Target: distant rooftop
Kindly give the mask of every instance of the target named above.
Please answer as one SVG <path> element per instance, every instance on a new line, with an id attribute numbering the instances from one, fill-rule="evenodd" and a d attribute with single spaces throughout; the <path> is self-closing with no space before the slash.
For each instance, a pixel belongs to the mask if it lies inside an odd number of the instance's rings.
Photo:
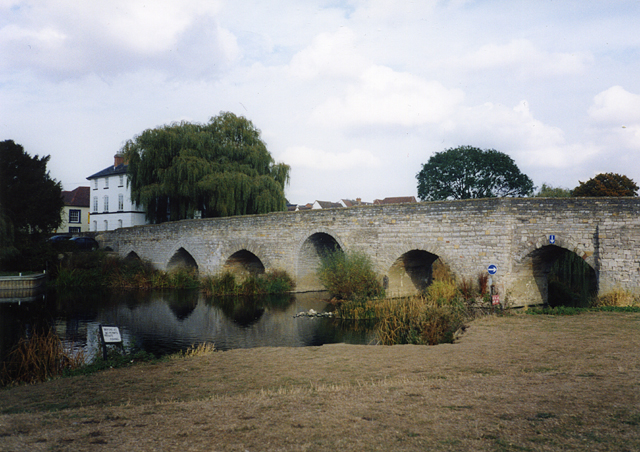
<path id="1" fill-rule="evenodd" d="M 373 204 L 376 205 L 392 204 L 409 203 L 416 203 L 417 201 L 415 197 L 413 196 L 406 196 L 404 197 L 388 197 L 381 200 L 379 199 L 374 200 Z"/>
<path id="2" fill-rule="evenodd" d="M 68 206 L 79 207 L 90 207 L 90 187 L 82 186 L 70 191 L 62 191 L 61 195 L 63 199 L 64 205 Z"/>

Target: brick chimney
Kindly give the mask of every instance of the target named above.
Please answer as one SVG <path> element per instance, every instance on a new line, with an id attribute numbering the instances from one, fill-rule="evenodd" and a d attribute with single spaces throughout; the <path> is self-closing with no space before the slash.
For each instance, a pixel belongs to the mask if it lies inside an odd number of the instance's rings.
<path id="1" fill-rule="evenodd" d="M 118 167 L 118 166 L 123 164 L 124 162 L 124 155 L 120 153 L 114 155 L 114 167 Z"/>

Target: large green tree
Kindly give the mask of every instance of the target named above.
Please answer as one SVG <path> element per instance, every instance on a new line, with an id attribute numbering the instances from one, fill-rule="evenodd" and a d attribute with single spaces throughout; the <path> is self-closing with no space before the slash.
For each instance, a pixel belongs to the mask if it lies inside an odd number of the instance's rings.
<path id="1" fill-rule="evenodd" d="M 0 141 L 0 267 L 18 270 L 41 265 L 37 258 L 42 253 L 40 246 L 47 236 L 61 224 L 61 212 L 64 204 L 61 195 L 61 183 L 50 177 L 47 167 L 50 156 L 40 157 L 36 155 L 32 157 L 26 153 L 23 147 L 11 140 Z"/>
<path id="2" fill-rule="evenodd" d="M 637 184 L 631 179 L 626 176 L 613 173 L 601 173 L 586 182 L 579 181 L 579 185 L 573 190 L 573 195 L 577 197 L 632 197 L 639 196 L 637 192 L 639 188 Z"/>
<path id="3" fill-rule="evenodd" d="M 433 155 L 416 176 L 418 183 L 418 197 L 422 200 L 442 200 L 516 196 L 528 196 L 535 190 L 532 180 L 520 171 L 511 157 L 505 154 L 492 149 L 484 150 L 469 146 L 463 146 L 442 151 Z"/>
<path id="4" fill-rule="evenodd" d="M 276 164 L 260 135 L 260 131 L 246 118 L 227 112 L 222 112 L 205 124 L 182 122 L 146 130 L 124 145 L 123 150 L 128 166 L 128 173 L 132 196 L 132 200 L 145 207 L 149 221 L 155 223 L 191 218 L 199 211 L 203 218 L 262 213 L 286 210 L 284 189 L 289 179 L 289 166 L 282 163 Z"/>

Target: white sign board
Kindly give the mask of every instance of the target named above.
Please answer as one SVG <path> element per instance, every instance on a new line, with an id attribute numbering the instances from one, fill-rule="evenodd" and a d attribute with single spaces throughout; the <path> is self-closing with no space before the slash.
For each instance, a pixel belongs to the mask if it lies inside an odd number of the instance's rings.
<path id="1" fill-rule="evenodd" d="M 102 326 L 102 333 L 105 344 L 112 343 L 118 343 L 122 342 L 122 340 L 119 329 L 120 328 L 116 327 Z"/>

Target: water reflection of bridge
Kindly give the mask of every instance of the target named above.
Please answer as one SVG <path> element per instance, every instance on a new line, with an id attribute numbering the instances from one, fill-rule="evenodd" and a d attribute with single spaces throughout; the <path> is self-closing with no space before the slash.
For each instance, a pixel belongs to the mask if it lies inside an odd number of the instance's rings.
<path id="1" fill-rule="evenodd" d="M 103 309 L 97 319 L 100 323 L 118 325 L 126 332 L 127 336 L 137 338 L 140 346 L 160 354 L 169 353 L 205 342 L 213 344 L 219 349 L 227 349 L 274 346 L 309 346 L 344 341 L 340 329 L 322 319 L 293 318 L 296 313 L 312 308 L 321 312 L 327 305 L 318 294 L 282 295 L 280 299 L 260 300 L 247 300 L 243 306 L 243 299 L 232 298 L 226 307 L 224 299 L 213 299 L 205 297 L 196 291 L 151 293 L 147 298 L 128 305 L 124 302 L 119 303 L 116 309 Z M 355 343 L 366 343 L 366 335 L 361 334 L 362 338 Z"/>
<path id="2" fill-rule="evenodd" d="M 299 291 L 318 290 L 320 286 L 315 274 L 321 256 L 327 249 L 360 250 L 371 257 L 379 274 L 387 277 L 390 295 L 401 295 L 415 292 L 429 282 L 433 263 L 438 259 L 447 264 L 459 278 L 474 279 L 492 263 L 499 269 L 492 281 L 504 297 L 507 293 L 515 305 L 537 304 L 546 301 L 548 290 L 547 275 L 552 264 L 562 253 L 575 253 L 592 268 L 601 292 L 617 287 L 637 292 L 640 288 L 640 200 L 636 198 L 566 198 L 562 199 L 520 198 L 494 199 L 360 207 L 175 222 L 122 229 L 99 235 L 102 245 L 112 249 L 124 257 L 138 257 L 152 262 L 159 269 L 171 269 L 181 265 L 196 268 L 202 273 L 211 274 L 225 269 L 235 272 L 259 272 L 276 269 L 285 270 L 295 278 Z"/>

